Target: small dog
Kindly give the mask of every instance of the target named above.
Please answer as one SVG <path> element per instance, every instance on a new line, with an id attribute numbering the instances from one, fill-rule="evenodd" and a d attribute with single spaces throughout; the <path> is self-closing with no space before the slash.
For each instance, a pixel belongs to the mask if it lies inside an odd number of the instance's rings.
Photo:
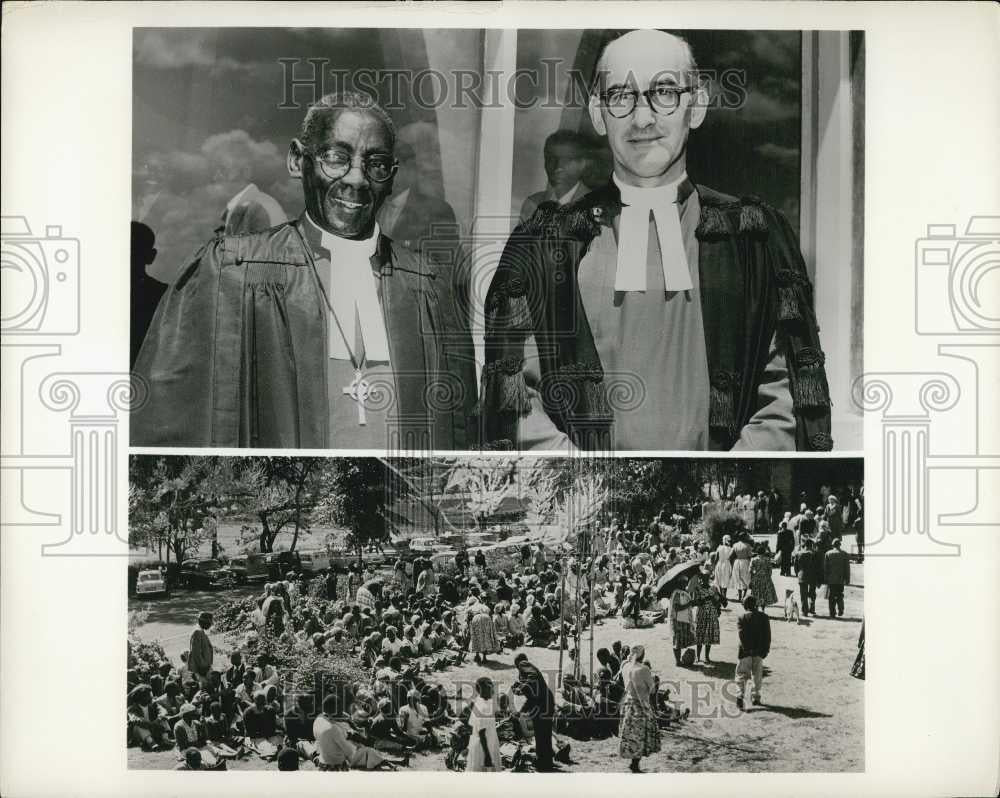
<path id="1" fill-rule="evenodd" d="M 798 624 L 800 617 L 800 612 L 799 599 L 796 593 L 793 589 L 785 589 L 784 612 L 785 621 L 794 621 Z"/>

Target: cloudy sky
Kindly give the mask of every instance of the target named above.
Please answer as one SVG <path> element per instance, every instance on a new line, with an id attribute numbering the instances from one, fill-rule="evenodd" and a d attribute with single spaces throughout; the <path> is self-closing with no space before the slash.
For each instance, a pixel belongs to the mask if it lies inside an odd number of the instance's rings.
<path id="1" fill-rule="evenodd" d="M 453 53 L 448 39 L 425 37 L 414 31 L 311 29 L 137 29 L 134 34 L 133 105 L 133 218 L 144 220 L 155 230 L 159 254 L 150 271 L 167 278 L 177 273 L 187 258 L 212 235 L 227 201 L 250 180 L 274 197 L 291 217 L 302 211 L 300 185 L 286 177 L 284 159 L 289 140 L 295 136 L 313 91 L 308 86 L 285 98 L 286 69 L 280 59 L 299 59 L 294 68 L 297 78 L 313 73 L 307 59 L 325 59 L 325 68 L 353 71 L 363 67 L 423 69 L 430 63 L 453 63 L 467 69 L 480 41 L 478 31 L 457 31 Z M 691 31 L 686 34 L 703 69 L 745 69 L 747 94 L 739 110 L 713 111 L 690 144 L 689 172 L 695 180 L 733 194 L 756 193 L 782 209 L 797 225 L 799 184 L 800 36 L 797 32 Z M 536 154 L 515 159 L 515 170 L 528 169 L 528 174 L 515 174 L 515 185 L 544 185 L 540 156 L 542 129 L 525 131 L 519 122 L 517 141 Z M 445 167 L 469 174 L 461 197 L 469 199 L 475 166 L 465 155 L 476 149 L 462 130 L 461 155 L 444 154 Z M 524 30 L 517 64 L 553 55 L 548 51 L 531 52 L 532 42 L 551 42 L 551 37 Z M 435 116 L 408 106 L 392 113 L 399 127 L 411 124 L 424 131 Z M 460 220 L 472 212 L 469 201 L 454 202 Z M 572 59 L 581 39 L 578 31 L 565 56 Z M 586 31 L 582 40 L 592 45 L 602 32 Z M 440 133 L 445 142 L 450 131 Z"/>

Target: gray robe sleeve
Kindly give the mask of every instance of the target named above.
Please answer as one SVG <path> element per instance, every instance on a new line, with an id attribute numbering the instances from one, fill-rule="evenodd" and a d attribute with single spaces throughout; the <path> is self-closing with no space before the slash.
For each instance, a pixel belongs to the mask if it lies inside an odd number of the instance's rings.
<path id="1" fill-rule="evenodd" d="M 757 450 L 762 451 L 796 451 L 796 424 L 785 353 L 775 337 L 771 341 L 767 363 L 758 391 L 758 404 L 756 412 L 742 429 L 739 438 L 732 448 L 733 451 Z"/>

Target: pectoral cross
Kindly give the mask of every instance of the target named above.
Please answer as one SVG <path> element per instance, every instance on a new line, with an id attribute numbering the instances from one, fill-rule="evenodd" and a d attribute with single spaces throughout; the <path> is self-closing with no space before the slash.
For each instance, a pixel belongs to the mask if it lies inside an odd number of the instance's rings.
<path id="1" fill-rule="evenodd" d="M 358 403 L 358 424 L 365 427 L 367 421 L 364 403 L 369 389 L 369 383 L 365 380 L 361 369 L 356 369 L 352 382 L 347 386 L 343 388 L 342 393 Z"/>

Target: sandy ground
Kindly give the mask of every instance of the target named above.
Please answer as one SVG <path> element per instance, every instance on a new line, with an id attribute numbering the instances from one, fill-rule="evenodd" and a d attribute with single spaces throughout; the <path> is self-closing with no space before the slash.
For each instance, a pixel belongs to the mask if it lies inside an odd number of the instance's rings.
<path id="1" fill-rule="evenodd" d="M 853 565 L 852 584 L 846 591 L 846 612 L 842 619 L 804 617 L 798 624 L 784 622 L 782 606 L 768 607 L 772 628 L 772 650 L 765 662 L 763 705 L 738 712 L 733 701 L 737 645 L 736 620 L 741 609 L 733 603 L 720 615 L 721 644 L 713 648 L 714 665 L 680 669 L 674 665 L 668 624 L 637 630 L 623 630 L 620 619 L 609 619 L 594 628 L 594 650 L 618 640 L 646 645 L 647 658 L 665 686 L 672 685 L 672 697 L 691 709 L 691 719 L 663 732 L 662 751 L 642 761 L 645 771 L 719 772 L 723 771 L 830 772 L 864 770 L 864 682 L 850 677 L 863 615 L 862 567 Z M 514 680 L 513 651 L 492 657 L 485 667 L 470 662 L 429 677 L 468 697 L 476 678 L 486 673 L 503 689 Z M 583 742 L 570 738 L 572 763 L 563 770 L 581 772 L 626 770 L 628 761 L 618 757 L 618 737 Z M 190 630 L 200 596 L 185 601 L 190 617 L 177 624 L 178 614 L 164 605 L 139 632 L 144 637 L 180 635 L 169 640 L 168 654 L 184 648 L 184 629 Z M 172 768 L 176 763 L 174 752 L 144 753 L 134 748 L 127 753 L 130 768 Z M 550 673 L 550 684 L 555 685 L 559 651 L 531 648 L 523 649 L 538 667 Z M 410 767 L 417 770 L 444 770 L 444 753 L 413 756 Z M 275 769 L 275 764 L 254 759 L 230 763 L 230 769 Z M 779 599 L 786 588 L 795 588 L 795 580 L 774 575 Z M 589 670 L 589 640 L 585 632 L 583 673 Z M 820 597 L 817 609 L 824 613 L 827 603 Z M 567 657 L 564 661 L 564 672 L 572 667 Z"/>

